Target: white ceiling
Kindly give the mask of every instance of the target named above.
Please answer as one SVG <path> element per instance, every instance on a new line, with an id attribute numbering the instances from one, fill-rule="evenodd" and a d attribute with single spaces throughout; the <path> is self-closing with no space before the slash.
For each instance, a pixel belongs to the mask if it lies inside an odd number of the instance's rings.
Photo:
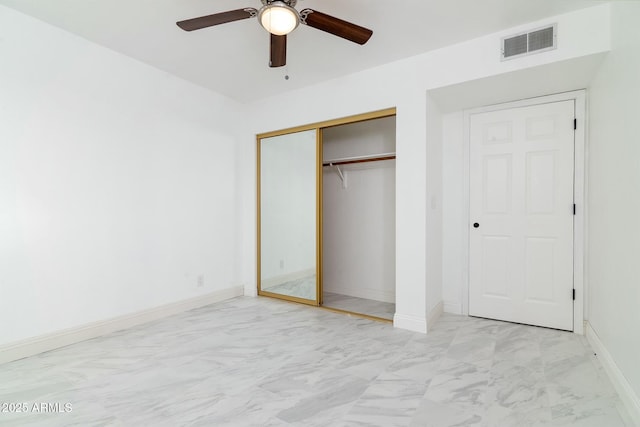
<path id="1" fill-rule="evenodd" d="M 373 37 L 366 45 L 361 46 L 303 25 L 289 35 L 287 66 L 273 69 L 268 68 L 269 36 L 254 18 L 187 33 L 175 26 L 175 21 L 246 7 L 260 8 L 260 0 L 0 0 L 2 4 L 74 33 L 89 40 L 242 102 L 247 102 L 355 72 L 538 19 L 602 3 L 596 0 L 300 0 L 296 8 L 311 8 L 372 29 Z M 288 73 L 290 80 L 283 79 Z"/>

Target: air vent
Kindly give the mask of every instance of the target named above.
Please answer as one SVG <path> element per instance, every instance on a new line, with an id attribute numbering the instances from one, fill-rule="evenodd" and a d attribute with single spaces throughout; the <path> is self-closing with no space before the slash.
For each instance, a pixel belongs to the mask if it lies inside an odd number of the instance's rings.
<path id="1" fill-rule="evenodd" d="M 555 49 L 557 45 L 557 25 L 555 24 L 550 26 L 534 30 L 529 32 L 513 35 L 502 39 L 502 60 L 510 59 L 534 53 L 538 53 L 550 50 Z"/>

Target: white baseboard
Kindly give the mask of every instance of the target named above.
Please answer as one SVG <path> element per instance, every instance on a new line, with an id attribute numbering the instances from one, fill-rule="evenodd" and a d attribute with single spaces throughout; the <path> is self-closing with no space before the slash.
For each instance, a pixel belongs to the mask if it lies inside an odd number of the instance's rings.
<path id="1" fill-rule="evenodd" d="M 393 323 L 394 327 L 421 333 L 427 333 L 427 319 L 423 317 L 409 315 L 405 315 L 396 313 L 394 314 Z"/>
<path id="2" fill-rule="evenodd" d="M 257 291 L 257 287 L 255 283 L 251 283 L 253 284 L 244 285 L 243 290 L 244 288 L 244 296 L 251 297 L 257 297 L 258 295 Z"/>
<path id="3" fill-rule="evenodd" d="M 55 332 L 0 346 L 0 364 L 31 356 L 117 331 L 125 329 L 211 304 L 243 295 L 243 286 L 236 286 L 193 298 L 176 302 L 130 314 L 82 325 L 76 327 Z"/>
<path id="4" fill-rule="evenodd" d="M 595 331 L 587 321 L 586 328 L 586 337 L 597 355 L 620 397 L 630 417 L 635 425 L 640 426 L 640 400 L 629 383 L 622 372 L 618 367 L 613 358 L 600 339 Z"/>
<path id="5" fill-rule="evenodd" d="M 442 314 L 443 313 L 444 305 L 442 301 L 440 301 L 431 311 L 428 316 L 427 321 L 427 329 L 428 331 L 432 329 L 435 324 Z"/>
<path id="6" fill-rule="evenodd" d="M 446 313 L 454 314 L 458 315 L 462 315 L 462 306 L 460 303 L 448 302 L 445 301 L 444 304 L 443 311 Z"/>

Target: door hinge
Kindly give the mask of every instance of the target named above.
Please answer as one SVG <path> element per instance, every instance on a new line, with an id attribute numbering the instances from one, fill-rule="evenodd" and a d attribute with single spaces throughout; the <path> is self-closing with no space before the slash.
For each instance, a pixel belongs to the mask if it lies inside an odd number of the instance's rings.
<path id="1" fill-rule="evenodd" d="M 573 215 L 576 215 L 576 204 L 573 204 Z"/>
<path id="2" fill-rule="evenodd" d="M 572 294 L 573 301 L 574 300 L 575 302 L 576 297 L 576 293 L 574 288 Z"/>
<path id="3" fill-rule="evenodd" d="M 577 128 L 577 118 L 574 118 L 573 124 L 574 128 L 575 131 Z"/>

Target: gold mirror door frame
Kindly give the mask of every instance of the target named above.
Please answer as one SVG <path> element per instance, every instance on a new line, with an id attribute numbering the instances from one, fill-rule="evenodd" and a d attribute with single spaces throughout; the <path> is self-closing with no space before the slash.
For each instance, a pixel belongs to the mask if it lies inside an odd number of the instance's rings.
<path id="1" fill-rule="evenodd" d="M 323 162 L 322 141 L 323 129 L 341 125 L 388 117 L 396 115 L 396 108 L 386 109 L 297 127 L 283 130 L 265 133 L 257 135 L 257 287 L 259 295 L 272 297 L 317 306 L 322 305 L 322 203 Z M 266 241 L 274 238 L 269 236 L 265 232 L 270 226 L 264 222 L 262 217 L 265 213 L 265 192 L 263 175 L 267 167 L 273 168 L 273 165 L 263 164 L 267 143 L 276 139 L 296 135 L 301 136 L 306 132 L 313 132 L 315 137 L 315 156 L 313 162 L 309 162 L 307 167 L 315 172 L 315 186 L 308 186 L 315 188 L 315 227 L 308 227 L 315 231 L 315 295 L 307 294 L 304 298 L 294 295 L 290 292 L 274 292 L 274 283 L 287 288 L 287 281 L 301 280 L 298 276 L 304 276 L 304 269 L 298 275 L 295 271 L 290 274 L 285 271 L 281 278 L 284 283 L 278 283 L 278 275 L 268 271 L 281 268 L 283 258 L 268 258 L 266 248 Z M 296 181 L 293 177 L 290 181 Z"/>
<path id="2" fill-rule="evenodd" d="M 296 131 L 287 131 L 258 135 L 257 144 L 257 276 L 258 294 L 316 306 L 322 303 L 321 225 L 322 191 L 322 129 L 312 128 Z"/>

